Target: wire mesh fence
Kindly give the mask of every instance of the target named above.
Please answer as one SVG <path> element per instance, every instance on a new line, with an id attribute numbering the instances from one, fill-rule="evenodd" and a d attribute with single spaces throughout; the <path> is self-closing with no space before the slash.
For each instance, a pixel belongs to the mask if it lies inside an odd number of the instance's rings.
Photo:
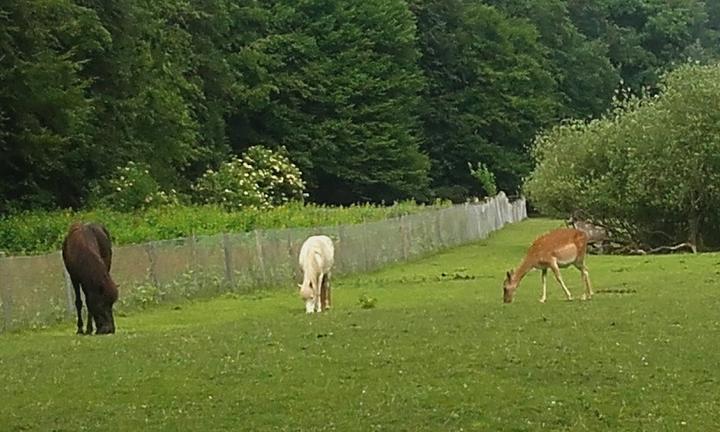
<path id="1" fill-rule="evenodd" d="M 274 287 L 291 289 L 302 278 L 297 259 L 302 242 L 310 235 L 325 234 L 334 239 L 336 252 L 334 276 L 371 271 L 388 264 L 406 261 L 440 250 L 481 239 L 506 224 L 519 221 L 527 217 L 525 202 L 522 198 L 511 203 L 504 193 L 480 203 L 470 203 L 366 224 L 272 230 L 259 230 L 245 233 L 190 237 L 114 248 L 111 275 L 120 287 L 120 299 L 116 307 L 120 311 L 179 299 L 215 295 L 226 292 L 244 293 Z M 42 326 L 74 316 L 75 310 L 72 288 L 64 268 L 60 252 L 38 256 L 0 257 L 0 331 Z"/>

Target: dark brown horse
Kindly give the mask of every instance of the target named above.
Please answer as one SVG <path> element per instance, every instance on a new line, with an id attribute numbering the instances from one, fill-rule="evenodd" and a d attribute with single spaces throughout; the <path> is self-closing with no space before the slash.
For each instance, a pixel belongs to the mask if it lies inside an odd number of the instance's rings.
<path id="1" fill-rule="evenodd" d="M 112 307 L 118 296 L 117 286 L 109 275 L 112 255 L 110 235 L 106 228 L 99 224 L 93 224 L 73 223 L 64 241 L 62 252 L 64 262 L 73 284 L 77 314 L 77 333 L 82 335 L 82 300 L 79 293 L 82 286 L 88 313 L 86 334 L 92 334 L 94 319 L 97 330 L 95 334 L 107 334 L 115 332 L 115 328 Z"/>

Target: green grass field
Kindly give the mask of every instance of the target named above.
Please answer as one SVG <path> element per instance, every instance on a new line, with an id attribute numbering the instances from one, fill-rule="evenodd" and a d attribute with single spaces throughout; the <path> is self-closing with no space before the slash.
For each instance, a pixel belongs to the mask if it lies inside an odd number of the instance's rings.
<path id="1" fill-rule="evenodd" d="M 530 220 L 504 229 L 482 242 L 372 274 L 335 280 L 335 309 L 325 314 L 307 316 L 292 289 L 235 298 L 230 297 L 162 307 L 117 319 L 118 334 L 106 337 L 75 336 L 73 321 L 49 330 L 0 335 L 0 431 L 253 431 L 276 430 L 299 431 L 466 431 L 585 430 L 608 431 L 720 431 L 720 298 L 718 294 L 719 254 L 642 257 L 588 257 L 589 272 L 597 294 L 591 302 L 567 302 L 555 280 L 548 280 L 548 302 L 540 305 L 540 272 L 532 272 L 521 284 L 514 303 L 503 305 L 501 287 L 504 271 L 517 264 L 534 236 L 559 225 L 558 221 Z M 582 293 L 579 271 L 563 269 L 564 279 L 577 298 Z M 375 309 L 362 309 L 357 300 L 364 294 L 378 299 Z"/>

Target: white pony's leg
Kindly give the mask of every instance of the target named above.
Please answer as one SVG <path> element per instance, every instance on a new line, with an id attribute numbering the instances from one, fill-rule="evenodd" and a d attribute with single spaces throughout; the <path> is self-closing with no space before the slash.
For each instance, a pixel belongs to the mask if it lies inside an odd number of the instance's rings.
<path id="1" fill-rule="evenodd" d="M 322 312 L 325 308 L 326 293 L 323 287 L 324 280 L 324 276 L 321 272 L 318 278 L 318 282 L 317 286 L 318 294 L 317 300 L 318 308 L 318 312 Z"/>
<path id="2" fill-rule="evenodd" d="M 317 312 L 321 312 L 320 297 L 320 290 L 318 286 L 314 287 L 314 311 Z"/>

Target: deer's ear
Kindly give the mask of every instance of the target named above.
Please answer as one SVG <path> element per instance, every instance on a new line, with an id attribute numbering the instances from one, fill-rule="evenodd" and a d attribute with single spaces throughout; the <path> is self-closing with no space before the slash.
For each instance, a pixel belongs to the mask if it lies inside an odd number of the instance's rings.
<path id="1" fill-rule="evenodd" d="M 506 273 L 507 280 L 511 280 L 512 278 L 513 270 L 511 270 L 507 272 Z"/>
<path id="2" fill-rule="evenodd" d="M 303 288 L 302 284 L 298 284 L 298 288 L 302 289 Z"/>

